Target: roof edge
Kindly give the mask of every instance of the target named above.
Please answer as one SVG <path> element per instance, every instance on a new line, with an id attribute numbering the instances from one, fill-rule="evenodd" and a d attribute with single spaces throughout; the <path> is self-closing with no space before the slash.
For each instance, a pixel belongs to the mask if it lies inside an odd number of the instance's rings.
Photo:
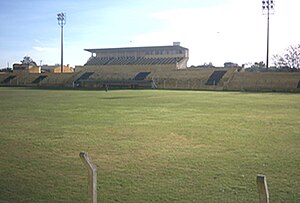
<path id="1" fill-rule="evenodd" d="M 170 45 L 168 46 L 152 46 L 136 47 L 124 47 L 108 48 L 103 48 L 87 49 L 83 49 L 86 51 L 94 53 L 94 52 L 99 51 L 105 51 L 118 50 L 116 49 L 122 50 L 126 50 L 143 49 L 156 49 L 171 48 L 175 48 L 173 47 L 187 50 L 189 49 L 178 45 Z"/>

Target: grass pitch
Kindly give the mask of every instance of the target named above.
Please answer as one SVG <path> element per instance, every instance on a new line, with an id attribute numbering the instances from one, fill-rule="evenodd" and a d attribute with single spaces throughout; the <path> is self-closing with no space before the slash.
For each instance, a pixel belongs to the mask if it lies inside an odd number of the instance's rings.
<path id="1" fill-rule="evenodd" d="M 0 88 L 0 154 L 0 202 L 87 202 L 87 170 L 79 158 L 79 151 L 87 151 L 98 169 L 98 202 L 259 202 L 255 179 L 257 174 L 266 174 L 270 192 L 271 202 L 300 202 L 300 94 L 260 93 L 145 90 L 97 91 L 47 90 L 16 88 Z"/>

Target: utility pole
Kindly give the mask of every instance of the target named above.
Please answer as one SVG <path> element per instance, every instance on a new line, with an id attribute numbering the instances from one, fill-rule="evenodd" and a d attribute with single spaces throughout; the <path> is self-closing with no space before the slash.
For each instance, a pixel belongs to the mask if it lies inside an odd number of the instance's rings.
<path id="1" fill-rule="evenodd" d="M 274 0 L 263 0 L 262 2 L 262 6 L 263 14 L 266 15 L 267 15 L 267 48 L 266 65 L 266 71 L 268 71 L 269 65 L 269 28 L 270 14 L 273 14 L 274 12 L 274 7 L 275 5 Z"/>
<path id="2" fill-rule="evenodd" d="M 57 16 L 58 24 L 61 28 L 61 73 L 63 73 L 63 28 L 66 23 L 66 14 L 62 12 L 60 13 L 58 13 Z"/>

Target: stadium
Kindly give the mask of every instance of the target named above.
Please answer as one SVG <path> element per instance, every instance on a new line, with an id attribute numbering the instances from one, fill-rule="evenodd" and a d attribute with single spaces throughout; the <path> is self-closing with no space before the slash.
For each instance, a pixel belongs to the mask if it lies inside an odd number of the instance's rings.
<path id="1" fill-rule="evenodd" d="M 1 139 L 0 145 L 1 159 L 0 202 L 91 202 L 90 192 L 91 180 L 86 178 L 93 172 L 87 170 L 81 160 L 83 151 L 88 153 L 97 169 L 96 192 L 98 202 L 259 202 L 263 202 L 256 177 L 267 177 L 269 189 L 271 202 L 299 202 L 299 157 L 300 73 L 248 72 L 232 63 L 224 67 L 202 68 L 188 67 L 189 49 L 176 44 L 168 46 L 84 49 L 91 54 L 84 65 L 76 67 L 74 72 L 66 65 L 61 73 L 59 67 L 48 67 L 49 71 L 41 72 L 42 67 L 27 65 L 17 65 L 13 73 L 0 73 Z"/>
<path id="2" fill-rule="evenodd" d="M 91 56 L 83 66 L 76 66 L 75 72 L 67 71 L 60 73 L 55 72 L 41 73 L 32 70 L 37 70 L 36 67 L 17 69 L 12 73 L 0 74 L 0 86 L 54 87 L 75 88 L 95 88 L 99 89 L 107 87 L 110 88 L 144 88 L 167 89 L 204 90 L 250 91 L 298 92 L 300 91 L 300 73 L 254 72 L 244 72 L 241 67 L 199 68 L 191 68 L 186 66 L 189 58 L 189 49 L 182 47 L 177 41 L 171 46 L 138 47 L 118 48 L 96 49 L 84 49 L 92 54 Z"/>

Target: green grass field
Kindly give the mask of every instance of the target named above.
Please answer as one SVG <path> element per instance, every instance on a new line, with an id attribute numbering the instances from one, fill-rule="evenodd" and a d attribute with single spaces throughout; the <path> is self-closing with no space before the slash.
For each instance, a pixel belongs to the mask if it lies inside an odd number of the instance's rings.
<path id="1" fill-rule="evenodd" d="M 98 202 L 259 202 L 255 179 L 257 174 L 266 174 L 270 192 L 270 202 L 300 202 L 300 94 L 185 91 L 134 90 L 97 91 L 49 90 L 18 88 L 0 88 L 0 154 L 0 202 L 87 202 L 87 170 L 79 157 L 80 151 L 87 151 L 98 169 Z"/>

